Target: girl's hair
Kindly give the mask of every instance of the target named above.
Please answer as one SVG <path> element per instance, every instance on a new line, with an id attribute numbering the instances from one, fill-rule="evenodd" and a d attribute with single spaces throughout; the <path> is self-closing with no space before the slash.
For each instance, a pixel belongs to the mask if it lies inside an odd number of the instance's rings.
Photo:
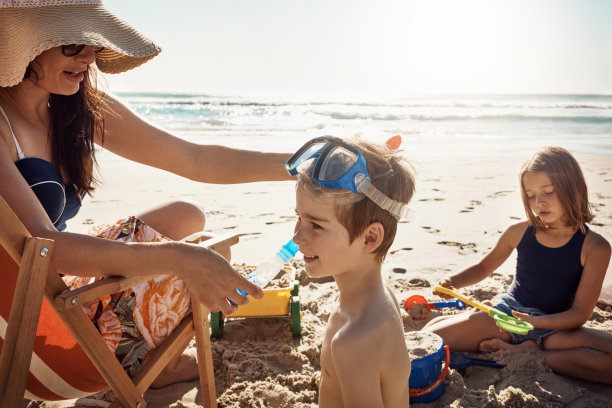
<path id="1" fill-rule="evenodd" d="M 380 207 L 362 194 L 356 194 L 341 190 L 327 189 L 316 187 L 310 176 L 312 169 L 308 168 L 303 171 L 299 170 L 298 185 L 302 184 L 311 187 L 312 191 L 316 191 L 318 196 L 326 196 L 335 197 L 335 208 L 337 221 L 348 230 L 350 244 L 373 222 L 380 222 L 384 229 L 384 238 L 375 253 L 377 260 L 383 261 L 396 235 L 398 220 L 390 213 Z M 414 172 L 409 162 L 401 156 L 399 151 L 391 149 L 384 145 L 374 143 L 357 137 L 345 139 L 346 141 L 360 150 L 366 160 L 367 169 L 373 185 L 388 197 L 399 202 L 408 203 L 414 194 L 415 188 Z"/>
<path id="2" fill-rule="evenodd" d="M 65 95 L 51 94 L 49 101 L 50 117 L 50 133 L 52 160 L 63 172 L 67 178 L 67 181 L 75 185 L 78 192 L 91 194 L 98 182 L 94 175 L 94 170 L 97 166 L 94 141 L 95 132 L 99 131 L 102 139 L 104 135 L 104 124 L 102 111 L 106 104 L 103 97 L 103 92 L 98 89 L 96 70 L 90 67 L 84 72 L 84 78 L 77 92 L 71 95 Z M 36 81 L 38 80 L 35 70 L 28 68 L 24 77 L 34 76 Z"/>
<path id="3" fill-rule="evenodd" d="M 591 206 L 588 200 L 587 186 L 581 169 L 575 158 L 566 150 L 560 147 L 546 147 L 536 153 L 527 161 L 522 166 L 519 177 L 523 205 L 530 223 L 537 228 L 547 228 L 546 224 L 534 214 L 530 207 L 523 183 L 524 174 L 532 172 L 542 172 L 547 174 L 550 178 L 554 188 L 566 214 L 568 225 L 574 228 L 578 228 L 585 234 L 584 223 L 590 222 L 594 217 L 591 211 Z"/>

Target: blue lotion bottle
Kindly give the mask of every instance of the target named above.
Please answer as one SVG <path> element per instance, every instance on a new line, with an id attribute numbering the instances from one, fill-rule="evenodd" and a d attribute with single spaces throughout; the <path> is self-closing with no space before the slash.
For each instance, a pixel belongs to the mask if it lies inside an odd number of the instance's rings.
<path id="1" fill-rule="evenodd" d="M 253 272 L 247 276 L 247 279 L 253 283 L 261 287 L 262 289 L 279 273 L 286 263 L 294 257 L 298 251 L 298 246 L 292 239 L 280 248 L 273 258 L 263 263 Z M 248 294 L 241 290 L 237 289 L 243 295 L 248 296 Z M 234 306 L 234 302 L 229 301 Z"/>

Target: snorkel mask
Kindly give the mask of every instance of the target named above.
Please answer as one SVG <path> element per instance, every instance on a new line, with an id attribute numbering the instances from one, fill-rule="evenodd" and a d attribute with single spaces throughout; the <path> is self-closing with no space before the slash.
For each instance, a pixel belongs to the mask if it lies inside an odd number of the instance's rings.
<path id="1" fill-rule="evenodd" d="M 311 178 L 317 186 L 327 189 L 344 189 L 356 194 L 361 193 L 371 200 L 377 205 L 390 213 L 398 220 L 407 217 L 410 211 L 406 203 L 399 202 L 388 197 L 379 190 L 371 183 L 371 179 L 367 171 L 365 158 L 359 149 L 339 138 L 331 136 L 323 136 L 312 139 L 302 146 L 285 164 L 286 170 L 292 175 L 296 175 L 301 164 L 311 160 L 315 161 L 312 170 Z"/>

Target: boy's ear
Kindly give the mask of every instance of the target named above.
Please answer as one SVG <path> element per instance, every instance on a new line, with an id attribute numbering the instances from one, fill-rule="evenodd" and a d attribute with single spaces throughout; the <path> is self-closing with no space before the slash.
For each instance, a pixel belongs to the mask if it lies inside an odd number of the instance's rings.
<path id="1" fill-rule="evenodd" d="M 384 236 L 384 226 L 379 222 L 374 222 L 369 225 L 366 228 L 363 235 L 364 243 L 365 248 L 368 253 L 372 253 L 376 251 L 382 243 Z"/>

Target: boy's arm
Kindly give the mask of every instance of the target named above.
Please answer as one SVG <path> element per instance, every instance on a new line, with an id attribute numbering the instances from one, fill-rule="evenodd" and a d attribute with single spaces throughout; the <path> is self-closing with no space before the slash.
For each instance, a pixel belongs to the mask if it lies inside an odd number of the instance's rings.
<path id="1" fill-rule="evenodd" d="M 339 339 L 332 343 L 332 355 L 342 398 L 343 405 L 347 407 L 404 407 L 409 405 L 409 395 L 408 381 L 410 373 L 410 361 L 404 338 L 403 331 L 395 320 L 390 320 L 378 326 L 373 330 L 369 330 L 351 338 Z"/>
<path id="2" fill-rule="evenodd" d="M 371 339 L 373 332 L 368 332 L 366 338 L 337 338 L 332 341 L 331 350 L 333 362 L 342 398 L 343 405 L 347 407 L 368 408 L 383 407 L 380 372 L 380 356 L 384 349 L 379 347 L 383 344 L 376 345 Z"/>
<path id="3" fill-rule="evenodd" d="M 512 312 L 516 317 L 528 322 L 537 328 L 542 328 L 554 330 L 565 330 L 580 327 L 590 318 L 597 303 L 612 251 L 609 242 L 600 235 L 590 231 L 585 240 L 583 247 L 583 260 L 584 264 L 581 278 L 576 292 L 575 299 L 571 308 L 563 312 L 542 316 L 530 316 L 524 313 Z"/>

